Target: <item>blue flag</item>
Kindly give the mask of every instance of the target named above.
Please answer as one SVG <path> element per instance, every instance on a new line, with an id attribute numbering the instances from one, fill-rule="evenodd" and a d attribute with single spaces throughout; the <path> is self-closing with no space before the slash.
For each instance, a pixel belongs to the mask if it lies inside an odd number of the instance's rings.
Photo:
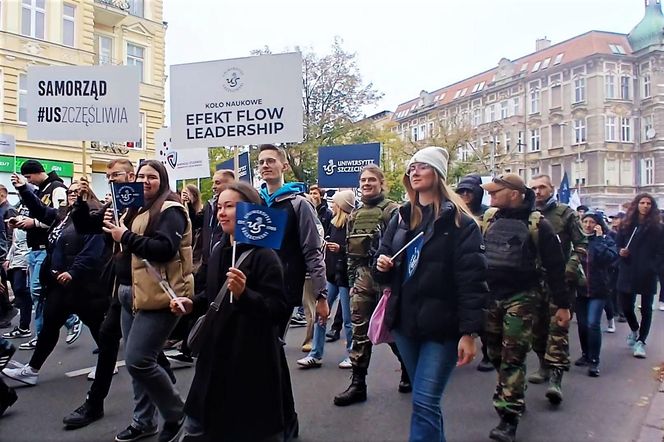
<path id="1" fill-rule="evenodd" d="M 284 237 L 287 220 L 287 211 L 244 202 L 237 202 L 236 210 L 235 240 L 239 243 L 251 244 L 261 247 L 276 249 L 280 249 Z"/>
<path id="2" fill-rule="evenodd" d="M 130 207 L 142 207 L 144 203 L 144 193 L 143 182 L 139 183 L 111 183 L 113 202 L 114 207 L 118 212 Z"/>
<path id="3" fill-rule="evenodd" d="M 565 204 L 569 204 L 570 198 L 570 193 L 569 182 L 568 177 L 566 172 L 565 172 L 561 181 L 561 182 L 558 194 L 558 198 L 560 202 Z"/>
<path id="4" fill-rule="evenodd" d="M 420 236 L 420 237 L 407 247 L 406 252 L 405 271 L 405 275 L 404 282 L 410 279 L 415 272 L 418 265 L 424 240 L 424 236 Z"/>

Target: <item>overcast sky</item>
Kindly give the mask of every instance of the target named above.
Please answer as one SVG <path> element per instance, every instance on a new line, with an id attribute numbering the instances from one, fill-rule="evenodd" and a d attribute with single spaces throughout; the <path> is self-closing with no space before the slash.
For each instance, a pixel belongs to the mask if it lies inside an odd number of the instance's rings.
<path id="1" fill-rule="evenodd" d="M 355 52 L 365 82 L 371 81 L 385 96 L 374 108 L 366 109 L 367 113 L 395 109 L 398 104 L 416 97 L 422 89 L 431 91 L 496 66 L 501 57 L 514 59 L 533 52 L 536 38 L 548 37 L 554 44 L 590 30 L 599 30 L 627 33 L 640 21 L 644 13 L 644 0 L 391 0 L 164 0 L 164 20 L 168 22 L 166 38 L 166 65 L 248 56 L 250 50 L 269 46 L 275 54 L 296 46 L 312 48 L 319 54 L 327 53 L 335 35 L 341 37 L 346 50 Z"/>

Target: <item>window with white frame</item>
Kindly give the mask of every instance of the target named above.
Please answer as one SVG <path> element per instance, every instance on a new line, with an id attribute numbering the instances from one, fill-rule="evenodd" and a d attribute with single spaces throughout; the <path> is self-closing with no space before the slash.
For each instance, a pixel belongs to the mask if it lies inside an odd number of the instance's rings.
<path id="1" fill-rule="evenodd" d="M 573 103 L 577 103 L 584 102 L 586 96 L 585 92 L 586 86 L 585 67 L 573 69 Z"/>
<path id="2" fill-rule="evenodd" d="M 145 52 L 145 48 L 131 43 L 127 43 L 127 52 L 126 65 L 133 66 L 139 66 L 140 76 L 140 81 L 143 82 L 144 80 L 144 72 Z"/>
<path id="3" fill-rule="evenodd" d="M 538 71 L 541 65 L 541 64 L 540 60 L 533 65 L 531 72 L 535 72 Z"/>
<path id="4" fill-rule="evenodd" d="M 617 116 L 605 116 L 605 141 L 618 141 L 617 134 L 617 126 L 616 128 L 617 120 Z"/>
<path id="5" fill-rule="evenodd" d="M 616 98 L 616 77 L 613 72 L 609 72 L 605 74 L 604 78 L 605 92 L 605 98 L 610 99 Z"/>
<path id="6" fill-rule="evenodd" d="M 467 161 L 470 159 L 471 151 L 471 147 L 467 144 L 464 145 L 459 147 L 458 150 L 458 156 L 461 161 Z"/>
<path id="7" fill-rule="evenodd" d="M 63 6 L 63 27 L 62 44 L 69 46 L 75 46 L 75 26 L 76 6 L 66 3 Z"/>
<path id="8" fill-rule="evenodd" d="M 540 100 L 541 96 L 540 85 L 541 84 L 539 80 L 529 83 L 529 104 L 530 106 L 529 110 L 529 114 L 540 113 Z"/>
<path id="9" fill-rule="evenodd" d="M 621 75 L 620 80 L 620 99 L 627 100 L 629 100 L 631 95 L 630 92 L 631 87 L 630 86 L 631 80 L 631 76 L 627 75 Z"/>
<path id="10" fill-rule="evenodd" d="M 518 131 L 517 146 L 517 151 L 520 153 L 522 153 L 525 145 L 524 140 L 524 132 L 522 131 Z"/>
<path id="11" fill-rule="evenodd" d="M 551 60 L 550 56 L 549 58 L 546 58 L 542 63 L 542 64 L 541 68 L 544 69 L 548 68 L 550 64 Z"/>
<path id="12" fill-rule="evenodd" d="M 514 97 L 512 100 L 513 107 L 513 111 L 512 115 L 519 115 L 520 113 L 520 97 Z"/>
<path id="13" fill-rule="evenodd" d="M 413 141 L 419 141 L 418 135 L 418 127 L 416 126 L 411 128 L 412 137 Z"/>
<path id="14" fill-rule="evenodd" d="M 561 74 L 550 75 L 549 79 L 550 89 L 549 88 L 550 98 L 550 104 L 552 109 L 554 109 L 562 107 L 562 95 L 563 97 L 562 88 L 562 84 L 561 80 L 562 78 Z"/>
<path id="15" fill-rule="evenodd" d="M 482 110 L 478 108 L 477 108 L 473 110 L 472 123 L 473 127 L 477 127 L 482 124 Z"/>
<path id="16" fill-rule="evenodd" d="M 129 6 L 128 10 L 129 14 L 140 17 L 144 17 L 144 0 L 127 0 L 127 2 Z"/>
<path id="17" fill-rule="evenodd" d="M 509 116 L 508 111 L 508 102 L 509 101 L 505 100 L 500 103 L 500 117 L 501 119 L 505 119 Z"/>
<path id="18" fill-rule="evenodd" d="M 426 125 L 421 125 L 419 130 L 421 139 L 426 139 L 428 135 L 427 134 L 427 130 Z"/>
<path id="19" fill-rule="evenodd" d="M 504 144 L 506 153 L 509 153 L 511 150 L 511 135 L 510 131 L 506 131 L 504 135 Z"/>
<path id="20" fill-rule="evenodd" d="M 23 35 L 41 39 L 45 39 L 45 0 L 22 0 L 21 11 L 21 34 Z"/>
<path id="21" fill-rule="evenodd" d="M 96 35 L 97 50 L 98 64 L 100 65 L 113 64 L 113 41 L 112 37 L 104 35 Z"/>
<path id="22" fill-rule="evenodd" d="M 586 134 L 587 130 L 586 129 L 586 122 L 585 117 L 581 119 L 576 119 L 573 121 L 574 133 L 574 138 L 573 140 L 574 144 L 579 144 L 587 142 Z"/>
<path id="23" fill-rule="evenodd" d="M 496 120 L 496 111 L 495 106 L 496 105 L 492 104 L 491 105 L 487 107 L 487 122 L 492 122 Z"/>
<path id="24" fill-rule="evenodd" d="M 531 129 L 530 132 L 530 142 L 529 149 L 531 152 L 540 151 L 541 144 L 540 143 L 540 137 L 541 133 L 539 128 L 535 128 L 537 129 Z"/>
<path id="25" fill-rule="evenodd" d="M 556 65 L 560 64 L 563 58 L 564 54 L 565 53 L 561 53 L 557 55 L 554 61 L 554 65 Z"/>
<path id="26" fill-rule="evenodd" d="M 27 98 L 27 73 L 20 73 L 18 77 L 18 81 L 19 85 L 18 90 L 18 108 L 17 121 L 21 123 L 27 123 L 27 108 L 26 104 Z"/>
<path id="27" fill-rule="evenodd" d="M 534 167 L 530 168 L 530 176 L 531 178 L 540 174 L 540 167 Z"/>
<path id="28" fill-rule="evenodd" d="M 642 79 L 642 90 L 643 98 L 647 98 L 651 97 L 652 94 L 651 89 L 651 73 L 647 72 L 643 74 Z"/>
<path id="29" fill-rule="evenodd" d="M 643 117 L 643 122 L 642 127 L 643 125 L 643 131 L 642 138 L 647 141 L 651 139 L 652 131 L 654 128 L 654 116 L 652 115 L 647 115 Z"/>
<path id="30" fill-rule="evenodd" d="M 625 142 L 632 142 L 632 118 L 620 118 L 620 123 L 621 137 L 620 141 Z"/>
<path id="31" fill-rule="evenodd" d="M 642 161 L 642 185 L 651 185 L 655 184 L 655 180 L 654 159 L 652 158 L 644 158 Z"/>

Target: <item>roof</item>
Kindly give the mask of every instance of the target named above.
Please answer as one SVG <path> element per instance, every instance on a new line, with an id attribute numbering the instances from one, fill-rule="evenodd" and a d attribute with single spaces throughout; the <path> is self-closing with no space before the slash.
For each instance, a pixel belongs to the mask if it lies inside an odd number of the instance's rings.
<path id="1" fill-rule="evenodd" d="M 631 54 L 632 50 L 626 35 L 624 34 L 593 30 L 570 39 L 512 61 L 515 68 L 515 75 L 524 70 L 528 72 L 526 78 L 530 76 L 536 76 L 546 69 L 551 70 L 555 66 L 572 63 L 592 55 L 600 54 L 615 55 Z M 498 72 L 499 66 L 492 69 L 436 90 L 429 94 L 433 99 L 433 107 L 444 106 L 460 98 L 466 98 L 487 88 Z M 393 118 L 399 120 L 407 117 L 418 105 L 420 98 L 418 97 L 401 104 L 396 109 Z"/>

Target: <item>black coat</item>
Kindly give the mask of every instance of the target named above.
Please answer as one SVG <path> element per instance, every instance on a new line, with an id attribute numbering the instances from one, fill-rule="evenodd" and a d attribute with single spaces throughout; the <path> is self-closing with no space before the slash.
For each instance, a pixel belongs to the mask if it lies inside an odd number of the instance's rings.
<path id="1" fill-rule="evenodd" d="M 325 240 L 340 245 L 340 252 L 332 252 L 327 248 L 325 258 L 326 274 L 326 278 L 328 282 L 339 287 L 349 287 L 346 251 L 346 226 L 339 228 L 330 223 L 325 233 Z"/>
<path id="2" fill-rule="evenodd" d="M 593 235 L 588 238 L 588 244 L 587 253 L 581 253 L 581 261 L 586 277 L 586 286 L 577 288 L 577 294 L 580 296 L 593 298 L 606 299 L 610 293 L 611 287 L 611 273 L 614 263 L 618 256 L 616 247 L 614 242 L 610 235 L 605 235 L 600 237 Z"/>
<path id="3" fill-rule="evenodd" d="M 619 271 L 617 285 L 618 291 L 622 293 L 647 295 L 654 294 L 657 288 L 657 278 L 662 266 L 662 258 L 664 243 L 662 228 L 661 224 L 650 226 L 639 225 L 637 230 L 629 246 L 630 256 L 625 258 L 620 257 L 618 267 Z M 625 230 L 621 228 L 618 233 L 616 241 L 618 250 L 625 248 L 634 229 Z"/>
<path id="4" fill-rule="evenodd" d="M 480 333 L 483 328 L 483 310 L 487 301 L 488 287 L 486 281 L 487 263 L 483 250 L 483 240 L 479 227 L 472 217 L 462 214 L 460 228 L 455 225 L 456 207 L 449 202 L 443 202 L 440 217 L 431 223 L 422 223 L 418 231 L 410 232 L 406 220 L 410 219 L 410 203 L 398 209 L 400 215 L 392 218 L 382 239 L 376 256 L 383 254 L 390 256 L 400 249 L 424 227 L 425 234 L 418 265 L 410 279 L 404 282 L 405 252 L 398 257 L 392 270 L 387 273 L 378 272 L 374 267 L 374 274 L 377 282 L 391 285 L 392 293 L 386 310 L 386 321 L 390 329 L 396 328 L 403 334 L 415 339 L 436 341 L 457 340 L 463 334 Z"/>
<path id="5" fill-rule="evenodd" d="M 282 268 L 276 253 L 270 249 L 256 248 L 240 267 L 247 277 L 246 289 L 239 300 L 230 303 L 230 294 L 225 298 L 210 328 L 204 331 L 204 338 L 197 362 L 195 373 L 185 407 L 186 413 L 202 421 L 209 441 L 255 441 L 283 431 L 282 388 L 283 370 L 288 369 L 283 349 L 278 336 L 278 324 L 287 313 Z M 225 280 L 231 261 L 231 248 L 227 243 L 214 248 L 207 266 L 207 287 L 204 293 L 194 298 L 195 309 L 206 308 L 216 297 Z M 237 245 L 237 257 L 251 247 L 246 245 Z"/>

